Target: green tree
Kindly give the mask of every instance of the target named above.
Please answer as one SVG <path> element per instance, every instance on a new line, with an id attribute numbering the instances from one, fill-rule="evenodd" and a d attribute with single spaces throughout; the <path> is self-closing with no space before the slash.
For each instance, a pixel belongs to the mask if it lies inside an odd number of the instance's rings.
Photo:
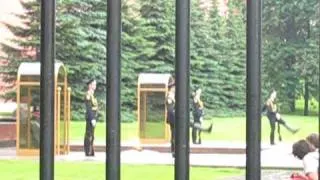
<path id="1" fill-rule="evenodd" d="M 319 49 L 315 46 L 317 37 L 313 35 L 317 34 L 316 25 L 316 7 L 319 6 L 319 2 L 314 0 L 308 1 L 279 1 L 273 0 L 271 1 L 264 1 L 264 7 L 263 11 L 264 23 L 263 30 L 265 39 L 264 42 L 265 51 L 264 56 L 264 65 L 263 72 L 265 73 L 264 80 L 264 87 L 280 89 L 281 96 L 281 100 L 291 111 L 295 111 L 295 99 L 303 95 L 304 95 L 306 102 L 310 98 L 309 93 L 310 90 L 315 93 L 310 95 L 316 96 L 316 91 L 312 91 L 311 89 L 315 89 L 317 83 L 312 83 L 318 79 L 318 70 L 317 60 Z"/>
<path id="2" fill-rule="evenodd" d="M 219 58 L 217 54 L 219 53 L 218 46 L 219 36 L 221 30 L 220 26 L 221 24 L 220 20 L 221 18 L 218 14 L 218 10 L 216 6 L 211 9 L 207 10 L 202 7 L 199 0 L 193 0 L 191 8 L 191 30 L 190 34 L 191 38 L 190 49 L 191 71 L 191 85 L 192 87 L 197 85 L 202 87 L 204 89 L 203 94 L 203 99 L 205 103 L 206 108 L 218 110 L 217 109 L 222 107 L 218 99 L 219 86 L 216 85 L 219 83 L 218 73 L 219 67 Z"/>
<path id="3" fill-rule="evenodd" d="M 40 10 L 39 5 L 36 1 L 26 1 L 28 2 L 21 1 L 21 6 L 25 9 L 25 13 L 20 15 L 19 13 L 15 15 L 22 20 L 23 26 L 18 26 L 3 22 L 4 25 L 12 32 L 15 37 L 9 40 L 10 44 L 5 43 L 1 43 L 1 48 L 5 55 L 1 58 L 7 61 L 7 65 L 6 68 L 1 68 L 0 73 L 6 74 L 5 75 L 3 80 L 11 84 L 13 89 L 16 78 L 17 76 L 17 71 L 19 66 L 21 62 L 36 61 L 36 54 L 35 56 L 36 49 L 39 45 L 40 36 L 39 21 Z M 15 98 L 15 93 L 13 92 L 7 94 L 6 98 Z"/>
<path id="4" fill-rule="evenodd" d="M 174 66 L 174 54 L 175 30 L 175 13 L 174 9 L 175 5 L 173 0 L 166 1 L 156 0 L 142 0 L 144 1 L 139 1 L 141 5 L 140 12 L 141 16 L 143 19 L 142 27 L 143 27 L 142 31 L 144 34 L 146 40 L 155 44 L 153 54 L 150 58 L 148 64 L 149 68 L 149 72 L 159 72 L 164 73 L 173 72 Z"/>
<path id="5" fill-rule="evenodd" d="M 98 83 L 96 93 L 99 103 L 99 114 L 103 116 L 105 111 L 106 73 L 106 9 L 105 11 L 106 2 L 102 0 L 60 0 L 58 6 L 57 18 L 56 53 L 56 58 L 64 62 L 68 69 L 68 79 L 69 83 L 72 88 L 72 101 L 73 119 L 78 120 L 83 120 L 85 111 L 83 100 L 87 89 L 86 84 L 90 78 L 95 78 Z M 100 116 L 99 120 L 104 120 L 104 118 Z"/>
<path id="6" fill-rule="evenodd" d="M 209 28 L 208 35 L 205 40 L 207 40 L 209 44 L 208 44 L 206 49 L 207 53 L 205 57 L 206 57 L 206 61 L 204 67 L 211 72 L 207 74 L 207 80 L 205 83 L 207 87 L 205 91 L 210 95 L 204 97 L 205 102 L 209 102 L 209 108 L 214 110 L 215 115 L 220 114 L 224 114 L 228 110 L 224 93 L 223 86 L 226 82 L 225 83 L 225 79 L 228 75 L 223 65 L 224 59 L 224 55 L 226 46 L 225 42 L 226 24 L 226 17 L 219 15 L 219 6 L 218 1 L 214 0 L 212 2 L 212 8 L 209 9 L 209 16 L 207 22 L 207 27 Z"/>
<path id="7" fill-rule="evenodd" d="M 133 112 L 136 108 L 137 101 L 136 96 L 138 76 L 140 72 L 144 72 L 149 70 L 149 61 L 154 54 L 153 53 L 155 48 L 154 45 L 156 43 L 146 40 L 145 36 L 150 30 L 147 28 L 143 28 L 142 24 L 144 19 L 140 18 L 140 8 L 138 4 L 128 0 L 123 1 L 122 10 L 122 45 L 121 56 L 122 64 L 121 71 L 122 81 L 121 87 L 122 109 L 125 113 L 123 117 L 123 121 L 131 121 L 135 119 Z"/>
<path id="8" fill-rule="evenodd" d="M 207 80 L 207 76 L 211 73 L 207 69 L 210 67 L 206 67 L 206 60 L 207 62 L 206 56 L 208 56 L 208 46 L 210 46 L 209 28 L 207 19 L 205 11 L 200 6 L 200 0 L 192 0 L 191 3 L 190 37 L 190 54 L 191 76 L 191 86 L 198 85 L 202 86 L 206 84 Z"/>
<path id="9" fill-rule="evenodd" d="M 224 96 L 226 100 L 227 106 L 231 111 L 244 112 L 245 108 L 246 76 L 246 44 L 245 7 L 244 1 L 238 0 L 229 1 L 228 6 L 228 15 L 226 25 L 226 32 L 224 41 L 225 47 L 223 53 L 223 60 L 222 64 L 227 75 L 225 78 L 225 83 L 223 87 L 224 92 Z"/>
<path id="10" fill-rule="evenodd" d="M 95 78 L 103 84 L 105 81 L 105 56 L 106 52 L 105 47 L 106 38 L 105 30 L 106 14 L 105 9 L 106 3 L 101 0 L 87 0 L 83 1 L 73 0 L 62 0 L 57 1 L 56 24 L 56 58 L 63 62 L 67 66 L 69 84 L 72 88 L 72 103 L 73 119 L 84 119 L 84 110 L 83 99 L 86 88 L 86 82 L 91 78 Z M 17 68 L 21 62 L 28 61 L 33 61 L 37 58 L 34 53 L 29 55 L 25 53 L 26 50 L 33 51 L 39 47 L 39 26 L 39 3 L 35 1 L 20 2 L 26 11 L 24 15 L 18 15 L 25 24 L 23 27 L 8 25 L 7 26 L 16 37 L 13 41 L 18 47 L 18 48 L 5 44 L 1 45 L 6 55 L 5 59 L 8 60 L 8 67 L 3 71 L 8 75 L 7 82 L 16 79 L 16 74 Z M 105 86 L 98 85 L 97 94 L 100 100 L 101 108 L 104 111 L 104 102 Z"/>

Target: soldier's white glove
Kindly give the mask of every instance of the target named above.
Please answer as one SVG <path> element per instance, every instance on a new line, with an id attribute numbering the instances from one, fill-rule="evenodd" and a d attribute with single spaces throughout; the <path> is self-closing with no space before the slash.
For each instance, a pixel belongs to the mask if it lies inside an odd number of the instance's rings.
<path id="1" fill-rule="evenodd" d="M 203 121 L 203 116 L 201 116 L 199 120 L 201 124 Z"/>
<path id="2" fill-rule="evenodd" d="M 96 125 L 96 120 L 94 119 L 92 121 L 91 119 L 91 124 L 94 128 Z"/>

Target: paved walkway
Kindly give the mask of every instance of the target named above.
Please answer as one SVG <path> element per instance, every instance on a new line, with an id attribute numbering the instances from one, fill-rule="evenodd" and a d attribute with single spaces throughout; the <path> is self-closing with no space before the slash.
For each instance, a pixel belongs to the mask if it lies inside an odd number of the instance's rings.
<path id="1" fill-rule="evenodd" d="M 302 162 L 293 157 L 291 153 L 291 144 L 282 143 L 274 146 L 265 145 L 262 149 L 261 154 L 261 166 L 262 170 L 261 175 L 261 180 L 286 180 L 293 171 L 302 171 Z M 190 165 L 193 166 L 218 167 L 224 167 L 245 168 L 246 164 L 246 154 L 210 154 L 206 153 L 204 154 L 190 153 Z M 133 149 L 129 150 L 121 151 L 121 164 L 133 164 L 156 165 L 174 165 L 174 160 L 170 153 L 166 153 L 149 150 L 140 150 Z M 106 159 L 106 155 L 105 152 L 96 152 L 96 157 L 85 157 L 83 152 L 72 152 L 67 155 L 56 156 L 55 161 L 75 161 L 73 162 L 82 161 L 91 161 L 105 163 Z M 16 156 L 15 148 L 0 148 L 0 159 L 38 159 L 38 157 L 20 157 Z M 210 147 L 216 147 L 235 148 L 240 147 L 245 148 L 245 146 L 241 144 L 226 142 L 217 142 L 208 142 L 202 146 L 210 144 Z M 220 180 L 245 180 L 245 175 L 240 176 L 225 178 Z"/>
<path id="2" fill-rule="evenodd" d="M 232 148 L 246 148 L 246 144 L 236 141 L 226 141 L 208 140 L 204 140 L 201 145 L 196 144 L 192 144 L 190 141 L 190 147 L 194 147 L 213 148 L 220 148 L 222 147 L 227 148 L 225 147 Z M 141 145 L 138 139 L 131 139 L 133 140 L 129 140 L 121 142 L 121 145 L 124 146 L 137 146 Z M 71 143 L 71 145 L 83 145 L 83 140 L 73 140 L 69 143 Z M 169 147 L 170 145 L 169 143 L 165 143 L 163 144 L 145 144 L 142 146 L 165 146 Z M 98 146 L 105 146 L 105 141 L 95 141 L 95 143 L 94 144 Z M 269 145 L 267 144 L 262 144 L 261 147 L 262 149 L 266 149 L 272 146 Z"/>
<path id="3" fill-rule="evenodd" d="M 293 157 L 291 153 L 291 144 L 284 143 L 273 146 L 265 147 L 261 152 L 261 167 L 265 169 L 267 168 L 272 169 L 302 169 L 302 162 Z M 208 154 L 204 154 L 190 153 L 190 164 L 194 166 L 226 167 L 235 167 L 244 168 L 246 165 L 246 154 Z M 143 150 L 130 149 L 121 152 L 121 162 L 127 164 L 151 164 L 174 165 L 174 160 L 170 153 L 165 153 L 149 150 Z M 67 155 L 56 156 L 56 161 L 94 161 L 104 163 L 106 158 L 105 152 L 96 152 L 96 157 L 85 157 L 83 152 L 72 152 Z M 33 158 L 31 157 L 16 157 L 14 148 L 0 148 L 0 159 L 10 159 Z M 225 148 L 232 147 L 236 147 L 236 144 L 230 144 L 230 142 L 228 147 L 226 142 L 220 143 L 221 146 L 224 143 Z M 216 145 L 218 146 L 219 142 L 218 141 Z"/>
<path id="4" fill-rule="evenodd" d="M 262 170 L 261 173 L 261 180 L 290 180 L 289 178 L 293 171 L 291 170 Z M 217 180 L 244 180 L 246 179 L 245 176 L 238 176 L 234 177 L 231 177 L 220 179 Z"/>

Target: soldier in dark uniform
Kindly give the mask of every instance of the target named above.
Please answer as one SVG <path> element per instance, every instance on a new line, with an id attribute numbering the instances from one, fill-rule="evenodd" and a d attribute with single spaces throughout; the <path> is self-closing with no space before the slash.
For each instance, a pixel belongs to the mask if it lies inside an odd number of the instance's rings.
<path id="1" fill-rule="evenodd" d="M 33 147 L 35 148 L 39 148 L 40 144 L 40 111 L 39 106 L 33 105 L 33 109 L 31 121 L 30 120 L 31 127 L 32 143 Z"/>
<path id="2" fill-rule="evenodd" d="M 86 112 L 86 129 L 85 134 L 84 145 L 85 155 L 88 156 L 94 156 L 94 149 L 93 145 L 94 139 L 94 132 L 96 124 L 96 118 L 97 114 L 98 106 L 97 100 L 94 95 L 94 92 L 96 88 L 96 81 L 93 79 L 87 83 L 88 87 L 88 92 L 87 90 L 85 98 Z"/>
<path id="3" fill-rule="evenodd" d="M 275 102 L 276 96 L 277 94 L 275 90 L 272 90 L 272 91 L 268 99 L 264 105 L 262 110 L 263 112 L 266 111 L 267 113 L 267 117 L 268 117 L 271 128 L 270 137 L 270 141 L 271 145 L 273 145 L 275 144 L 274 140 L 275 126 L 277 122 L 278 124 L 278 129 L 279 141 L 282 141 L 282 139 L 280 131 L 280 124 L 282 125 L 288 130 L 292 133 L 294 134 L 300 129 L 294 129 L 289 126 L 288 125 L 282 118 L 278 112 L 276 103 Z"/>
<path id="4" fill-rule="evenodd" d="M 170 126 L 171 138 L 171 152 L 173 157 L 175 157 L 175 149 L 174 151 L 175 143 L 175 127 L 174 129 L 175 121 L 175 83 L 173 82 L 171 82 L 168 87 L 169 89 L 169 91 L 166 98 L 167 116 L 167 122 Z"/>
<path id="5" fill-rule="evenodd" d="M 212 130 L 212 123 L 209 128 L 203 128 L 202 125 L 203 117 L 204 113 L 203 110 L 204 106 L 202 101 L 201 100 L 201 89 L 198 87 L 196 87 L 195 92 L 194 91 L 192 95 L 193 99 L 193 113 L 194 121 L 190 123 L 190 125 L 192 128 L 192 142 L 195 144 L 201 144 L 201 131 L 210 133 Z"/>

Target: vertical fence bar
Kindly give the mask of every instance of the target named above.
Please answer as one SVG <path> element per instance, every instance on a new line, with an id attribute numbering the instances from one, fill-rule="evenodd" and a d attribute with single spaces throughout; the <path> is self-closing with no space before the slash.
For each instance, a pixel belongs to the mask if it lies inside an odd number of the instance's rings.
<path id="1" fill-rule="evenodd" d="M 41 0 L 41 45 L 40 49 L 41 65 L 40 100 L 41 98 L 40 105 L 40 157 L 40 180 L 54 180 L 54 118 L 55 117 L 54 110 L 54 85 L 54 70 L 55 48 L 55 7 L 56 3 L 55 0 Z"/>
<path id="2" fill-rule="evenodd" d="M 261 0 L 247 0 L 247 96 L 246 100 L 247 105 L 246 114 L 246 141 L 247 145 L 246 150 L 246 180 L 260 180 L 261 176 L 261 162 L 260 158 L 261 156 L 260 152 L 261 134 L 261 72 L 261 9 Z"/>
<path id="3" fill-rule="evenodd" d="M 318 131 L 320 134 L 320 78 L 318 75 Z M 318 170 L 318 179 L 320 179 L 320 169 L 319 167 Z M 318 59 L 320 56 L 320 49 L 318 49 Z M 319 65 L 318 66 L 320 72 L 320 61 L 318 61 Z M 320 160 L 319 162 L 319 166 L 320 168 Z M 319 154 L 320 156 L 320 152 L 319 150 Z"/>
<path id="4" fill-rule="evenodd" d="M 120 82 L 121 72 L 120 74 L 121 66 L 120 58 L 121 46 L 121 0 L 107 0 L 107 97 L 107 119 L 106 123 L 107 133 L 106 141 L 107 146 L 106 157 L 107 166 L 106 171 L 106 180 L 120 180 L 120 123 L 121 119 L 120 114 Z"/>
<path id="5" fill-rule="evenodd" d="M 189 180 L 189 87 L 189 79 L 190 71 L 189 67 L 190 61 L 189 55 L 190 47 L 190 0 L 176 0 L 176 62 L 175 66 L 176 84 L 176 109 L 175 134 L 176 132 L 175 141 L 175 180 Z"/>

